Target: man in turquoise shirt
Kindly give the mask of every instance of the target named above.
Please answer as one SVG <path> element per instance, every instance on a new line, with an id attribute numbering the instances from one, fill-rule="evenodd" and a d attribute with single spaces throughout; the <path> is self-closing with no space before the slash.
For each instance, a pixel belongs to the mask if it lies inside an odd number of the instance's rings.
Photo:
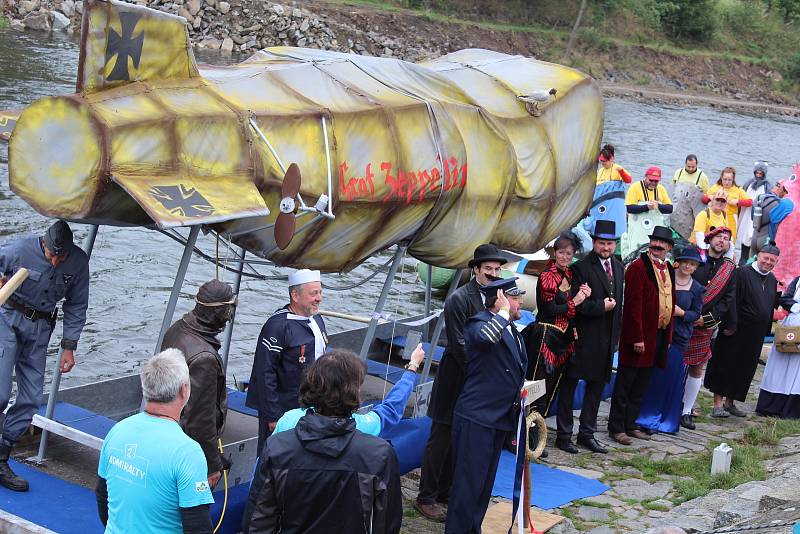
<path id="1" fill-rule="evenodd" d="M 212 528 L 209 510 L 213 499 L 207 476 L 207 467 L 205 457 L 200 445 L 184 434 L 178 422 L 182 410 L 189 398 L 190 392 L 189 371 L 183 355 L 178 349 L 168 349 L 152 357 L 143 367 L 141 377 L 143 396 L 146 402 L 144 412 L 127 418 L 115 425 L 107 436 L 100 454 L 96 492 L 99 514 L 108 534 L 134 532 L 140 533 L 177 534 L 188 532 L 200 534 L 211 533 Z"/>

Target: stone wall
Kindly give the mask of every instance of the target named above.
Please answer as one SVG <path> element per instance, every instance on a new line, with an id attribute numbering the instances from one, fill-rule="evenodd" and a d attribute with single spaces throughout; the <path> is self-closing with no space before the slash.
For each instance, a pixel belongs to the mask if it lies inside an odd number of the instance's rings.
<path id="1" fill-rule="evenodd" d="M 233 52 L 250 53 L 262 48 L 284 45 L 350 52 L 366 55 L 392 57 L 415 61 L 438 55 L 440 50 L 434 50 L 422 40 L 394 39 L 371 29 L 360 28 L 346 22 L 330 20 L 327 15 L 314 13 L 297 7 L 261 0 L 155 0 L 148 2 L 137 0 L 136 3 L 186 18 L 192 41 L 196 47 Z M 71 0 L 0 0 L 0 9 L 11 22 L 12 27 L 46 31 L 59 30 L 75 33 L 79 32 L 83 2 Z"/>

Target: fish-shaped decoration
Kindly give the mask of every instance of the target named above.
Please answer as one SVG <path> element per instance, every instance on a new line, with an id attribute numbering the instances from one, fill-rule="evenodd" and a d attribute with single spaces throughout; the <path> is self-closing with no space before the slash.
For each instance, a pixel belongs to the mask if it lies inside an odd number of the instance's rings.
<path id="1" fill-rule="evenodd" d="M 674 207 L 670 219 L 671 226 L 684 238 L 689 239 L 691 235 L 696 217 L 702 210 L 706 208 L 702 201 L 704 193 L 700 187 L 694 183 L 682 182 L 678 182 L 674 186 L 671 198 Z"/>
<path id="2" fill-rule="evenodd" d="M 196 65 L 184 19 L 141 6 L 114 1 L 88 0 L 84 3 L 77 94 L 39 99 L 21 113 L 9 141 L 10 188 L 41 214 L 83 223 L 161 227 L 204 225 L 253 253 L 282 265 L 346 272 L 375 253 L 402 241 L 414 257 L 440 267 L 464 267 L 478 244 L 489 242 L 516 252 L 534 252 L 586 213 L 594 188 L 595 163 L 603 125 L 603 101 L 597 82 L 577 70 L 520 56 L 470 48 L 419 64 L 392 59 L 290 47 L 265 48 L 238 65 L 220 67 Z"/>
<path id="3" fill-rule="evenodd" d="M 780 258 L 773 271 L 777 279 L 784 282 L 788 285 L 791 281 L 800 274 L 800 245 L 798 245 L 798 235 L 800 235 L 800 163 L 795 163 L 792 168 L 792 173 L 782 181 L 788 192 L 788 197 L 794 202 L 794 210 L 779 224 L 775 241 L 780 250 Z"/>

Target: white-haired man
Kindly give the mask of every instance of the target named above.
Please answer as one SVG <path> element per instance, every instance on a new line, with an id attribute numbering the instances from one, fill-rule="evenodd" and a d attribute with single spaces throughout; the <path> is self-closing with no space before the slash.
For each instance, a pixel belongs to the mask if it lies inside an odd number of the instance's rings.
<path id="1" fill-rule="evenodd" d="M 259 429 L 258 450 L 260 454 L 266 440 L 274 430 L 277 422 L 285 412 L 299 407 L 298 395 L 300 383 L 307 368 L 324 353 L 328 343 L 324 321 L 318 314 L 322 298 L 322 289 L 319 271 L 301 269 L 290 274 L 288 282 L 290 302 L 270 316 L 262 328 L 257 344 L 245 405 L 259 411 Z"/>
<path id="2" fill-rule="evenodd" d="M 188 367 L 181 350 L 168 349 L 152 357 L 142 368 L 141 383 L 145 407 L 143 412 L 124 419 L 115 425 L 106 437 L 99 459 L 96 493 L 99 516 L 107 532 L 212 533 L 212 528 L 209 510 L 213 500 L 209 483 L 205 456 L 199 444 L 184 434 L 179 423 L 181 413 L 189 398 L 191 389 Z"/>

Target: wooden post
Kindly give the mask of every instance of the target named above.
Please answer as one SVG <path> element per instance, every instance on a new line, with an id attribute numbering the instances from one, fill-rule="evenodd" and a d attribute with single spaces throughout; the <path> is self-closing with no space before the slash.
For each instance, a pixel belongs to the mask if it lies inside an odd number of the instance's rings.
<path id="1" fill-rule="evenodd" d="M 26 268 L 20 268 L 13 276 L 0 287 L 0 305 L 1 307 L 16 290 L 27 278 L 29 273 Z"/>

